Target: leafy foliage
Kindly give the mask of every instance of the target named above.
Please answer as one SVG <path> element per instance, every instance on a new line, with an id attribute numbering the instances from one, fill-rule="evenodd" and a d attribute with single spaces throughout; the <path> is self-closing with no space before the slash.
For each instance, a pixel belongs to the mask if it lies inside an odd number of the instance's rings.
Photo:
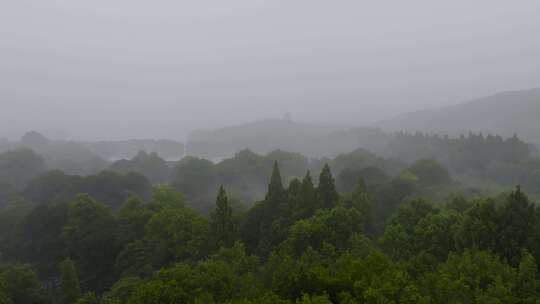
<path id="1" fill-rule="evenodd" d="M 20 148 L 20 149 L 8 151 L 0 153 L 0 183 L 6 183 L 21 188 L 30 180 L 34 177 L 45 171 L 45 162 L 43 158 L 30 149 L 24 148 Z"/>
<path id="2" fill-rule="evenodd" d="M 540 285 L 537 262 L 540 257 L 540 208 L 519 187 L 494 197 L 458 195 L 461 186 L 438 161 L 421 160 L 395 171 L 373 167 L 373 163 L 382 162 L 361 151 L 313 164 L 297 154 L 278 151 L 262 156 L 243 150 L 234 158 L 216 164 L 198 158 L 186 158 L 179 163 L 172 183 L 151 186 L 143 176 L 133 173 L 123 175 L 108 171 L 85 177 L 67 175 L 59 171 L 52 171 L 32 179 L 21 192 L 13 186 L 4 187 L 7 199 L 0 209 L 0 262 L 0 303 L 91 303 L 100 304 L 141 303 L 224 303 L 230 304 L 269 303 L 339 303 L 535 303 L 540 296 Z M 226 183 L 218 187 L 221 180 L 227 180 L 234 192 L 243 187 L 259 187 L 262 180 L 266 184 L 265 193 L 251 208 L 239 211 Z M 204 214 L 189 207 L 202 200 L 210 213 Z M 310 166 L 320 169 L 319 179 L 312 181 Z M 502 153 L 500 159 L 523 153 L 519 149 Z M 342 166 L 335 180 L 331 168 L 332 164 Z M 505 143 L 518 149 L 519 143 Z"/>
<path id="3" fill-rule="evenodd" d="M 124 159 L 117 161 L 110 166 L 109 169 L 123 174 L 134 172 L 142 174 L 153 184 L 166 182 L 170 179 L 171 171 L 165 160 L 159 157 L 158 153 L 147 153 L 140 150 L 136 156 L 129 160 Z"/>

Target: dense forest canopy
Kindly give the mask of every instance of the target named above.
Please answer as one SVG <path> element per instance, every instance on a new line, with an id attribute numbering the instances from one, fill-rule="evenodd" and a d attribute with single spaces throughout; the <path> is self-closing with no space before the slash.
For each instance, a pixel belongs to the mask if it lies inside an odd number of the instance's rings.
<path id="1" fill-rule="evenodd" d="M 0 0 L 0 304 L 540 304 L 540 0 L 369 1 L 172 0 L 140 1 Z"/>
<path id="2" fill-rule="evenodd" d="M 132 158 L 112 162 L 93 174 L 77 175 L 62 171 L 65 166 L 28 148 L 18 148 L 0 153 L 0 303 L 348 303 L 534 303 L 540 296 L 540 280 L 537 262 L 540 257 L 540 210 L 535 201 L 540 192 L 540 161 L 536 149 L 515 136 L 509 138 L 471 133 L 460 137 L 397 133 L 389 135 L 388 151 L 381 156 L 361 148 L 329 158 L 314 158 L 280 149 L 262 155 L 246 149 L 216 163 L 192 155 L 175 162 L 165 161 L 159 154 L 141 151 Z M 49 145 L 46 139 L 36 136 L 32 141 L 34 146 Z"/>

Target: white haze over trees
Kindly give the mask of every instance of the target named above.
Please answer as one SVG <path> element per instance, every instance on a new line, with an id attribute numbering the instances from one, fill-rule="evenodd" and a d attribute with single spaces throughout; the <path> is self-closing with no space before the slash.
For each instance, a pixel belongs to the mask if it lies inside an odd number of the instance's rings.
<path id="1" fill-rule="evenodd" d="M 539 87 L 540 81 L 540 2 L 535 0 L 511 1 L 382 1 L 253 0 L 210 1 L 206 0 L 168 0 L 146 1 L 111 0 L 80 1 L 66 0 L 19 0 L 0 2 L 0 137 L 18 138 L 26 131 L 34 129 L 54 138 L 74 138 L 84 140 L 139 138 L 160 138 L 183 139 L 192 129 L 214 128 L 266 118 L 278 118 L 290 112 L 294 120 L 309 122 L 356 126 L 367 125 L 410 111 L 452 104 L 502 91 Z"/>

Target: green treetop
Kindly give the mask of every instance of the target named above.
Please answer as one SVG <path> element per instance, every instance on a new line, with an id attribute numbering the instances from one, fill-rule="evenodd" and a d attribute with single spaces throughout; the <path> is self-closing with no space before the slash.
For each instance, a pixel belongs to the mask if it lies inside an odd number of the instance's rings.
<path id="1" fill-rule="evenodd" d="M 273 167 L 272 173 L 266 196 L 265 201 L 268 207 L 272 210 L 280 210 L 282 205 L 286 203 L 286 197 L 282 182 L 280 171 L 277 161 L 275 161 Z"/>
<path id="2" fill-rule="evenodd" d="M 64 260 L 61 264 L 61 269 L 60 286 L 62 303 L 69 304 L 74 303 L 80 296 L 81 291 L 78 277 L 76 271 L 75 266 L 72 260 L 68 258 Z"/>
<path id="3" fill-rule="evenodd" d="M 336 190 L 334 180 L 328 164 L 325 164 L 321 172 L 319 180 L 319 186 L 317 190 L 320 203 L 322 208 L 329 209 L 333 208 L 337 203 L 339 196 Z"/>
<path id="4" fill-rule="evenodd" d="M 216 207 L 214 211 L 211 215 L 210 226 L 210 233 L 213 239 L 214 244 L 217 248 L 222 247 L 229 247 L 233 244 L 234 240 L 234 224 L 233 220 L 232 209 L 228 201 L 226 192 L 222 185 L 219 189 L 218 195 L 216 201 Z"/>

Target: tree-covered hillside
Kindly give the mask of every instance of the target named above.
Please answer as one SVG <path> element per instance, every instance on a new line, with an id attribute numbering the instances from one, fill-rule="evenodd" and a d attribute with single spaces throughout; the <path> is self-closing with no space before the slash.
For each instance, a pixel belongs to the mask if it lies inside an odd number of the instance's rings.
<path id="1" fill-rule="evenodd" d="M 453 106 L 422 111 L 402 115 L 392 119 L 380 122 L 377 126 L 389 131 L 404 131 L 415 132 L 419 131 L 431 133 L 458 135 L 469 131 L 496 134 L 509 137 L 515 134 L 530 142 L 540 144 L 540 124 L 537 123 L 540 116 L 540 88 L 528 90 L 504 92 Z"/>

